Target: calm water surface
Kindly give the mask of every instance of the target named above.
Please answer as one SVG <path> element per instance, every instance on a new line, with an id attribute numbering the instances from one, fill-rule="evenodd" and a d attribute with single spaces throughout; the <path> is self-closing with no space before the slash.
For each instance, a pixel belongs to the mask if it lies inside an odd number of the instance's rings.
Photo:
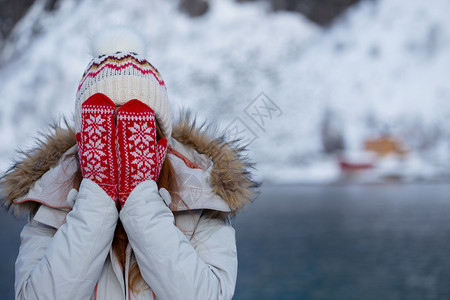
<path id="1" fill-rule="evenodd" d="M 261 197 L 237 217 L 234 222 L 237 233 L 239 261 L 239 277 L 235 299 L 450 299 L 450 185 L 435 185 L 343 186 L 315 187 L 264 187 Z"/>
<path id="2" fill-rule="evenodd" d="M 239 262 L 239 273 L 235 299 L 415 299 L 450 299 L 450 185 L 433 185 L 341 186 L 264 186 L 261 195 L 254 204 L 250 205 L 233 220 L 237 235 Z M 2 239 L 0 254 L 2 261 L 0 265 L 0 299 L 14 299 L 14 263 L 19 245 L 19 234 L 24 221 L 15 221 L 5 213 L 0 213 L 0 232 Z"/>

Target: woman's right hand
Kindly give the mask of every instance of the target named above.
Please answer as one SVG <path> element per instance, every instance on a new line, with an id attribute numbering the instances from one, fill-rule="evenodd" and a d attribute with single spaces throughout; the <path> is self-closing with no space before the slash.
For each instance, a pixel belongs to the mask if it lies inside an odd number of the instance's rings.
<path id="1" fill-rule="evenodd" d="M 81 131 L 76 134 L 81 172 L 83 177 L 91 180 L 96 183 L 110 196 L 113 201 L 117 201 L 118 197 L 117 178 L 118 178 L 116 148 L 115 109 L 115 105 L 105 94 L 97 93 L 88 98 L 82 105 L 81 110 Z"/>

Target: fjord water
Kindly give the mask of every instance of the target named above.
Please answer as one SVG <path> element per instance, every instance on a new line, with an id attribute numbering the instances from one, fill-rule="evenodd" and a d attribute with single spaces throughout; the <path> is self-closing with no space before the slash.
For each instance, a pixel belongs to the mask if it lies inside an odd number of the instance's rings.
<path id="1" fill-rule="evenodd" d="M 234 299 L 450 299 L 450 184 L 419 184 L 413 185 L 340 186 L 264 186 L 259 198 L 233 220 L 237 235 L 239 262 L 238 283 Z"/>

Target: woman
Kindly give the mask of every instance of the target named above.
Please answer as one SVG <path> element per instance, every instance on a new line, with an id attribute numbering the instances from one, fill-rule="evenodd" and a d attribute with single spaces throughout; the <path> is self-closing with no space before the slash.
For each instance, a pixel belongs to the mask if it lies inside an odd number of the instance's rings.
<path id="1" fill-rule="evenodd" d="M 228 220 L 252 198 L 256 184 L 249 178 L 249 164 L 240 158 L 240 152 L 222 139 L 214 139 L 206 130 L 195 129 L 195 122 L 185 113 L 173 127 L 170 120 L 165 83 L 157 70 L 145 59 L 137 53 L 144 53 L 143 41 L 135 32 L 123 29 L 98 36 L 94 45 L 95 57 L 88 66 L 81 80 L 76 96 L 75 129 L 58 127 L 35 149 L 12 167 L 1 180 L 2 202 L 17 213 L 27 212 L 30 220 L 21 233 L 21 244 L 16 264 L 16 299 L 231 299 L 234 292 L 237 273 L 237 260 L 234 230 Z"/>

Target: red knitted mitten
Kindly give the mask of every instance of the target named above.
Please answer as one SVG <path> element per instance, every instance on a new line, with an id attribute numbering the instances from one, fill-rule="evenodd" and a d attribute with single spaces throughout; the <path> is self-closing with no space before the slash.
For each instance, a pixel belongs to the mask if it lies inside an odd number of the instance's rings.
<path id="1" fill-rule="evenodd" d="M 156 127 L 154 111 L 148 106 L 140 101 L 135 99 L 127 102 L 117 110 L 117 145 L 119 162 L 119 197 L 121 206 L 123 206 L 131 191 L 140 183 L 149 179 L 157 181 L 161 169 L 165 158 L 167 147 L 167 140 L 163 138 L 156 142 Z"/>
<path id="2" fill-rule="evenodd" d="M 76 134 L 81 172 L 83 178 L 88 178 L 95 182 L 104 189 L 107 194 L 115 201 L 118 199 L 117 180 L 117 160 L 115 140 L 116 131 L 114 122 L 115 104 L 105 95 L 98 93 L 88 98 L 82 105 L 81 110 L 81 131 Z"/>

